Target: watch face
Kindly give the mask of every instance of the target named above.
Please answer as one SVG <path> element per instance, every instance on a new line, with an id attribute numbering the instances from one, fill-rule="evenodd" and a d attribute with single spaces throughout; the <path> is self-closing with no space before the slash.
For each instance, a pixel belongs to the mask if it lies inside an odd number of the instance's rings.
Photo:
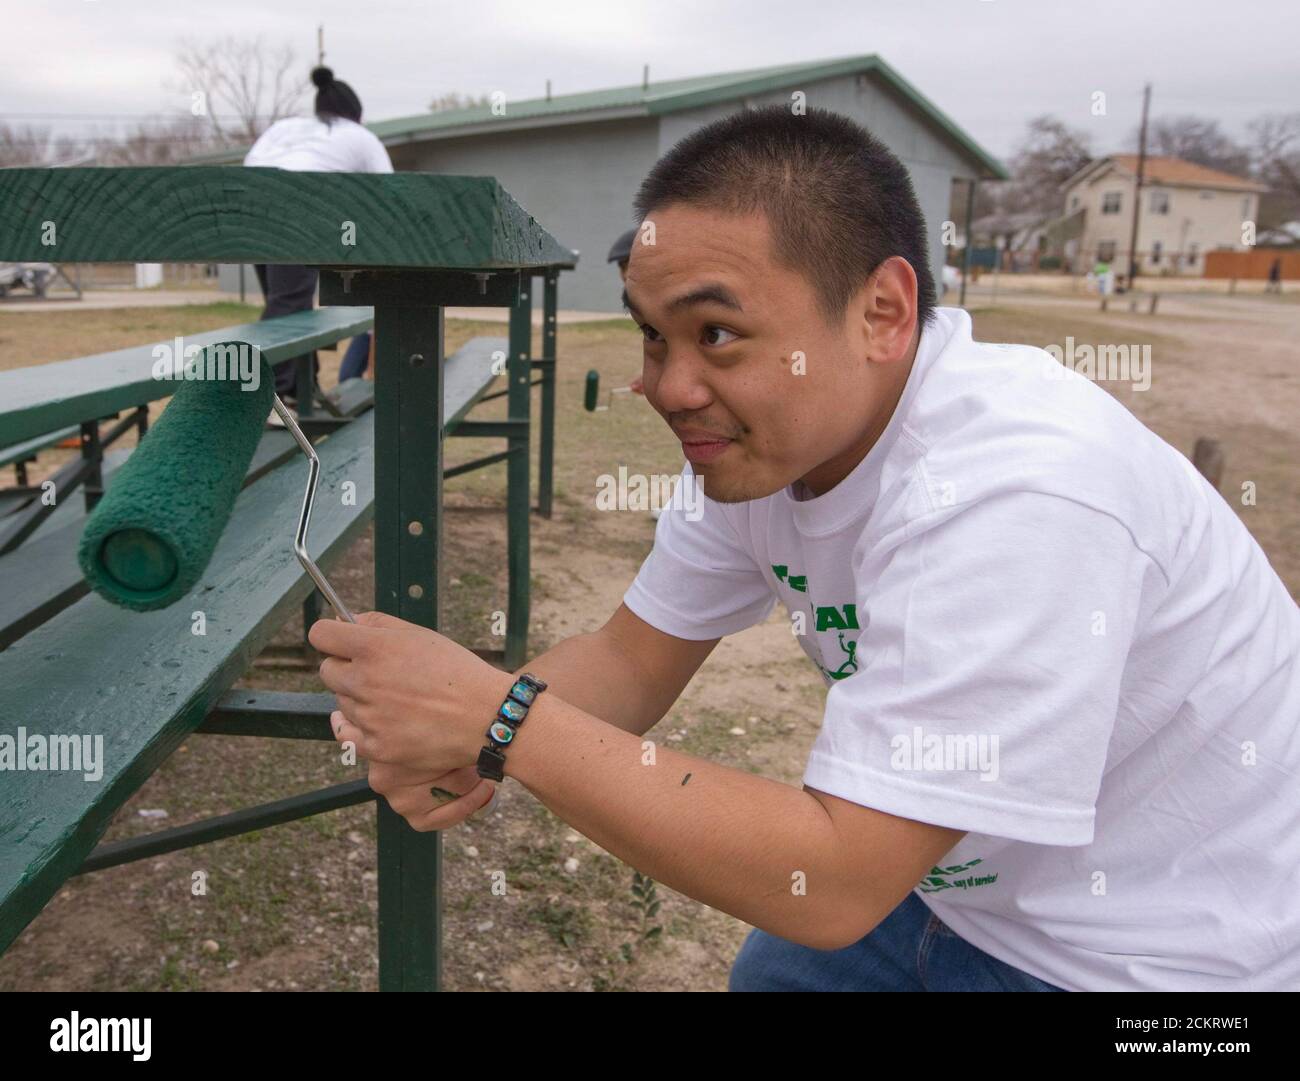
<path id="1" fill-rule="evenodd" d="M 527 713 L 527 706 L 523 705 L 508 698 L 501 706 L 499 712 L 500 717 L 509 722 L 517 724 L 523 720 Z"/>
<path id="2" fill-rule="evenodd" d="M 514 685 L 509 693 L 511 697 L 517 700 L 526 706 L 531 705 L 536 697 L 537 691 L 532 687 L 521 681 L 517 681 Z"/>
<path id="3" fill-rule="evenodd" d="M 490 738 L 496 743 L 501 745 L 505 745 L 511 742 L 514 737 L 514 732 L 510 727 L 501 721 L 497 721 L 492 724 L 488 733 Z"/>

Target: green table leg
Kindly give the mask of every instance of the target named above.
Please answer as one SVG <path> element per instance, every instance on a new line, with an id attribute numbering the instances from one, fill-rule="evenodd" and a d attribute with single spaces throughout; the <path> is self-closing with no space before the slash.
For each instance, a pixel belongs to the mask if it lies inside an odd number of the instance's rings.
<path id="1" fill-rule="evenodd" d="M 295 363 L 295 391 L 297 398 L 297 413 L 299 417 L 310 417 L 314 411 L 313 405 L 315 380 L 314 365 L 316 355 L 314 351 L 298 358 Z M 303 646 L 310 648 L 307 636 L 311 626 L 320 618 L 322 607 L 322 598 L 319 591 L 313 590 L 304 601 L 302 606 Z"/>
<path id="2" fill-rule="evenodd" d="M 103 494 L 102 459 L 103 450 L 100 440 L 99 421 L 97 419 L 81 423 L 81 456 L 94 464 L 83 482 L 83 493 L 85 508 L 88 514 L 94 510 Z"/>
<path id="3" fill-rule="evenodd" d="M 544 275 L 544 302 L 542 332 L 542 361 L 539 466 L 539 494 L 538 511 L 545 518 L 552 519 L 556 394 L 556 361 L 558 270 L 547 270 Z"/>
<path id="4" fill-rule="evenodd" d="M 435 630 L 439 624 L 438 570 L 441 551 L 443 455 L 440 418 L 443 414 L 443 309 L 380 304 L 376 305 L 374 330 L 376 343 L 375 520 L 376 609 Z M 437 990 L 439 985 L 440 941 L 440 833 L 417 833 L 380 798 L 378 802 L 379 976 L 380 990 Z"/>
<path id="5" fill-rule="evenodd" d="M 512 671 L 526 661 L 530 600 L 530 453 L 531 381 L 531 275 L 520 274 L 520 291 L 516 304 L 510 308 L 509 326 L 508 393 L 508 418 L 517 425 L 515 434 L 507 439 L 508 464 L 507 530 L 509 591 L 504 665 Z"/>

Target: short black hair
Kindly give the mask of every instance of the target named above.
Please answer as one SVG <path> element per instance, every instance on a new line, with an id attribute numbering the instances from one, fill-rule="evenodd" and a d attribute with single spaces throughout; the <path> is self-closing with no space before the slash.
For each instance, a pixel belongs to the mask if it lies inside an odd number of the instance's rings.
<path id="1" fill-rule="evenodd" d="M 358 96 L 347 83 L 336 79 L 331 69 L 320 65 L 311 71 L 311 81 L 317 88 L 315 103 L 315 112 L 318 118 L 327 124 L 335 118 L 341 118 L 360 123 L 362 114 L 362 106 Z"/>
<path id="2" fill-rule="evenodd" d="M 824 317 L 831 323 L 842 318 L 850 298 L 888 257 L 901 256 L 911 265 L 917 276 L 918 326 L 929 322 L 936 302 L 925 225 L 906 166 L 878 139 L 848 117 L 819 107 L 797 116 L 787 105 L 778 104 L 740 111 L 702 127 L 683 138 L 655 164 L 638 191 L 634 204 L 638 222 L 670 204 L 684 204 L 736 213 L 763 212 L 772 230 L 775 257 L 780 263 L 802 274 L 811 283 Z"/>

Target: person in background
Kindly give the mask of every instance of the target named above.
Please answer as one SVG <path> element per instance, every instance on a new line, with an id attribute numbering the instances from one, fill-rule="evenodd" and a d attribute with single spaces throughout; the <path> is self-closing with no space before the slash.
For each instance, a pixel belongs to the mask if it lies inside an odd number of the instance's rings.
<path id="1" fill-rule="evenodd" d="M 1281 294 L 1281 258 L 1277 257 L 1273 261 L 1270 266 L 1267 279 L 1266 292 Z"/>
<path id="2" fill-rule="evenodd" d="M 374 352 L 373 337 L 369 331 L 352 338 L 340 368 L 339 383 L 356 378 L 373 378 L 373 366 L 371 362 Z"/>
<path id="3" fill-rule="evenodd" d="M 1108 261 L 1099 258 L 1093 269 L 1093 277 L 1097 284 L 1098 290 L 1102 297 L 1107 297 L 1112 294 L 1114 282 L 1111 268 Z"/>
<path id="4" fill-rule="evenodd" d="M 617 262 L 621 280 L 625 281 L 632 247 L 637 234 L 637 229 L 629 229 L 618 238 L 611 248 L 607 257 L 607 263 Z M 644 394 L 642 378 L 639 374 L 631 382 L 629 386 L 633 393 L 640 395 Z"/>
<path id="5" fill-rule="evenodd" d="M 311 73 L 311 80 L 317 89 L 314 117 L 281 118 L 266 129 L 245 156 L 243 164 L 250 167 L 271 167 L 294 171 L 392 173 L 394 167 L 382 142 L 361 124 L 362 105 L 355 91 L 346 83 L 336 79 L 329 67 L 316 67 Z M 256 264 L 255 269 L 265 299 L 262 320 L 313 308 L 319 270 L 308 266 Z M 275 365 L 276 392 L 290 404 L 296 404 L 296 357 Z M 313 372 L 319 373 L 319 362 L 313 353 Z M 369 334 L 362 348 L 369 352 Z"/>

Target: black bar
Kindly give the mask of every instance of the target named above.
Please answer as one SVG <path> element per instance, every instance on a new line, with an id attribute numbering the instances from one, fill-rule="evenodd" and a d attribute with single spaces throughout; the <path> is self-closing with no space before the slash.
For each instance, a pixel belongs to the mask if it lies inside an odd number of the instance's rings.
<path id="1" fill-rule="evenodd" d="M 446 479 L 476 470 L 509 459 L 516 451 L 508 449 L 499 453 L 477 459 L 461 465 L 444 470 L 443 477 Z"/>
<path id="2" fill-rule="evenodd" d="M 88 458 L 77 458 L 66 464 L 49 480 L 53 482 L 56 495 L 56 504 L 49 505 L 42 503 L 39 499 L 22 509 L 7 516 L 5 524 L 0 530 L 0 555 L 14 550 L 54 511 L 58 500 L 75 491 L 96 465 Z"/>
<path id="3" fill-rule="evenodd" d="M 99 441 L 101 448 L 109 446 L 127 431 L 134 427 L 138 428 L 140 424 L 139 413 L 140 409 L 144 409 L 144 414 L 147 424 L 147 408 L 140 407 L 136 410 L 130 411 L 127 416 L 116 424 L 106 433 L 101 433 Z"/>
<path id="4" fill-rule="evenodd" d="M 87 858 L 73 877 L 79 875 L 240 835 L 322 813 L 372 801 L 377 798 L 364 778 L 299 795 L 148 835 L 100 845 Z"/>
<path id="5" fill-rule="evenodd" d="M 527 430 L 527 423 L 519 420 L 508 420 L 492 421 L 467 419 L 462 421 L 448 434 L 458 436 L 481 438 L 510 437 L 520 436 L 522 432 Z"/>
<path id="6" fill-rule="evenodd" d="M 92 420 L 81 423 L 81 455 L 89 467 L 83 483 L 83 497 L 87 514 L 91 513 L 103 495 L 102 461 L 103 445 L 101 439 L 98 420 Z"/>
<path id="7" fill-rule="evenodd" d="M 330 434 L 351 422 L 355 417 L 338 417 L 326 415 L 314 415 L 310 417 L 299 417 L 298 422 L 300 427 L 307 436 L 312 437 Z"/>
<path id="8" fill-rule="evenodd" d="M 510 393 L 509 388 L 483 395 L 479 398 L 477 402 L 485 402 L 499 397 L 506 396 Z M 533 380 L 529 384 L 530 387 L 538 386 L 544 384 L 544 379 Z M 535 361 L 534 366 L 549 362 Z"/>
<path id="9" fill-rule="evenodd" d="M 329 722 L 330 713 L 337 708 L 335 697 L 330 694 L 235 689 L 228 692 L 195 731 L 204 734 L 249 736 L 330 741 L 334 738 Z"/>

